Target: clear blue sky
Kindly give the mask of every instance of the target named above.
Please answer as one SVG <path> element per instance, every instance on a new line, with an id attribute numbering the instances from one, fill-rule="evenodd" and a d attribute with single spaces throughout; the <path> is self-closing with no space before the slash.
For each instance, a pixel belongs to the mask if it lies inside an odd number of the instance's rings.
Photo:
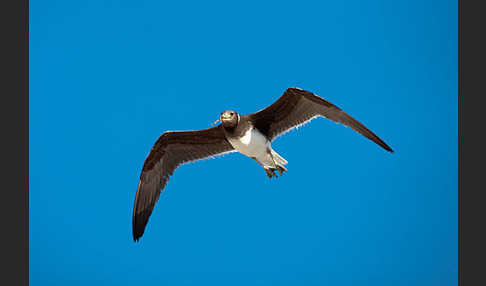
<path id="1" fill-rule="evenodd" d="M 248 1 L 240 2 L 220 1 L 34 1 L 30 1 L 30 285 L 417 285 L 457 285 L 457 1 L 451 1 Z M 288 174 L 269 181 L 260 165 L 238 153 L 182 166 L 177 169 L 157 204 L 141 242 L 134 244 L 131 234 L 132 209 L 141 167 L 152 145 L 163 131 L 207 128 L 226 108 L 249 114 L 272 103 L 291 85 L 315 92 L 343 109 L 374 131 L 397 152 L 390 154 L 350 129 L 321 118 L 276 140 L 271 146 L 289 161 Z"/>

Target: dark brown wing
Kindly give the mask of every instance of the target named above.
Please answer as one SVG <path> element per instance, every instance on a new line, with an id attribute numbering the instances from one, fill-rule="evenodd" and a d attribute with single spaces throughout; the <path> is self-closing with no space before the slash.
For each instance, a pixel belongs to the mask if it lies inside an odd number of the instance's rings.
<path id="1" fill-rule="evenodd" d="M 317 116 L 321 116 L 350 127 L 390 152 L 394 152 L 387 144 L 362 124 L 331 103 L 313 93 L 296 88 L 288 88 L 285 92 L 276 102 L 264 109 L 249 115 L 250 119 L 256 127 L 271 140 L 298 126 L 307 122 Z"/>
<path id="2" fill-rule="evenodd" d="M 193 131 L 171 131 L 163 133 L 158 139 L 147 157 L 143 166 L 136 194 L 133 212 L 133 237 L 136 242 L 142 236 L 147 223 L 155 205 L 159 198 L 161 192 L 176 168 L 180 165 L 187 162 L 194 161 L 230 152 L 234 150 L 230 143 L 226 140 L 222 126 L 221 125 L 208 129 Z"/>

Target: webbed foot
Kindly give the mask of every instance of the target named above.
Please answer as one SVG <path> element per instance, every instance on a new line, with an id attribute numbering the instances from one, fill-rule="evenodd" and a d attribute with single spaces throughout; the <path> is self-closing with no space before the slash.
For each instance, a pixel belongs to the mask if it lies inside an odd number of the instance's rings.
<path id="1" fill-rule="evenodd" d="M 284 172 L 286 172 L 288 171 L 285 167 L 281 165 L 277 165 L 277 169 L 281 176 Z"/>
<path id="2" fill-rule="evenodd" d="M 274 172 L 278 169 L 272 168 L 264 168 L 264 169 L 266 173 L 269 178 L 276 177 L 277 177 L 277 174 Z"/>

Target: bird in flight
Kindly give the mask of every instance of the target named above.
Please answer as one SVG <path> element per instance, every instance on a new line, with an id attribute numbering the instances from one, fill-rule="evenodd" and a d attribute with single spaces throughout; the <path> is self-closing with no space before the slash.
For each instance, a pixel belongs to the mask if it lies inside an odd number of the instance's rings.
<path id="1" fill-rule="evenodd" d="M 323 117 L 350 127 L 389 152 L 394 152 L 386 143 L 366 127 L 333 104 L 322 98 L 308 91 L 293 87 L 287 89 L 281 97 L 271 105 L 257 112 L 245 115 L 241 115 L 232 110 L 226 110 L 220 114 L 219 125 L 208 129 L 188 131 L 168 131 L 163 133 L 154 144 L 144 163 L 140 177 L 135 198 L 132 222 L 133 237 L 134 241 L 138 241 L 144 232 L 150 216 L 157 201 L 168 180 L 178 166 L 185 163 L 232 152 L 239 152 L 256 161 L 264 170 L 269 178 L 277 177 L 276 170 L 280 175 L 287 170 L 285 166 L 288 162 L 271 148 L 271 142 L 279 136 L 317 117 Z"/>

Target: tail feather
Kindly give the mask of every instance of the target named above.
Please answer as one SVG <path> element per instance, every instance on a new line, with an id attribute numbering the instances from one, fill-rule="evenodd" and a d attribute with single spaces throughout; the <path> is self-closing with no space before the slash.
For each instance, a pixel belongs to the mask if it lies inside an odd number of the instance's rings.
<path id="1" fill-rule="evenodd" d="M 286 160 L 273 150 L 271 150 L 272 155 L 277 164 L 285 165 L 289 163 Z"/>

